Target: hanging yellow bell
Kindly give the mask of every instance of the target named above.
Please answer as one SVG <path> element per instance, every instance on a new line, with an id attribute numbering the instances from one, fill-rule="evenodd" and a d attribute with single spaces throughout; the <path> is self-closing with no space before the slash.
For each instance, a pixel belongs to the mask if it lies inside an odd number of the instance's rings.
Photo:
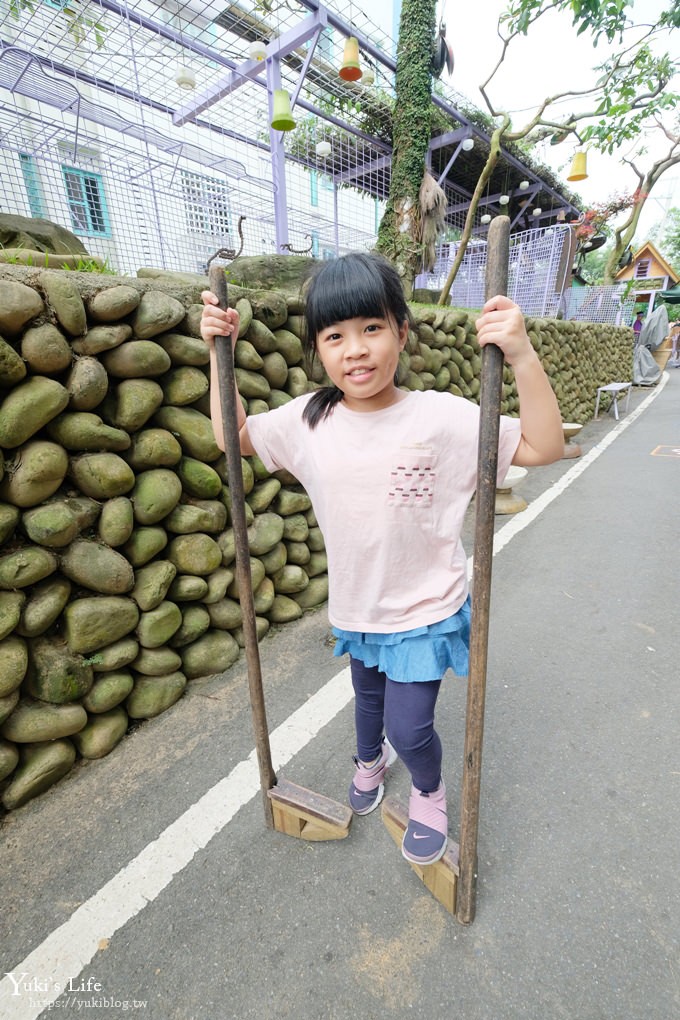
<path id="1" fill-rule="evenodd" d="M 284 89 L 275 89 L 273 95 L 273 116 L 271 122 L 271 128 L 275 130 L 284 131 L 289 131 L 295 129 L 296 123 L 292 116 L 290 105 L 290 98 L 288 92 Z"/>
<path id="2" fill-rule="evenodd" d="M 573 157 L 572 163 L 569 174 L 566 179 L 569 181 L 577 181 L 585 179 L 588 177 L 586 164 L 586 152 L 582 151 L 576 151 Z"/>
<path id="3" fill-rule="evenodd" d="M 359 61 L 359 46 L 357 37 L 348 37 L 344 45 L 343 63 L 338 75 L 343 79 L 349 81 L 355 81 L 361 79 L 362 73 Z"/>

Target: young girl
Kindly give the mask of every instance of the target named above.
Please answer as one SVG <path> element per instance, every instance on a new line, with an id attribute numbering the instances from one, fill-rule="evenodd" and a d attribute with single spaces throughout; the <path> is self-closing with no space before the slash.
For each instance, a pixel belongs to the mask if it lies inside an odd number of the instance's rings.
<path id="1" fill-rule="evenodd" d="M 332 385 L 300 397 L 271 412 L 247 417 L 237 398 L 241 452 L 258 455 L 270 472 L 285 468 L 297 478 L 309 494 L 325 540 L 329 575 L 329 617 L 336 639 L 335 655 L 349 654 L 355 701 L 357 753 L 348 802 L 357 814 L 368 814 L 380 804 L 386 770 L 399 754 L 412 776 L 409 819 L 402 846 L 403 857 L 422 866 L 439 861 L 447 845 L 446 796 L 441 774 L 442 748 L 433 721 L 442 676 L 449 667 L 459 676 L 467 673 L 470 610 L 465 555 L 460 539 L 464 516 L 476 484 L 479 409 L 472 401 L 437 391 L 405 392 L 397 386 L 398 360 L 413 321 L 396 270 L 377 254 L 354 253 L 323 264 L 308 288 L 305 319 L 307 353 L 319 358 Z M 520 419 L 500 418 L 498 481 L 503 479 L 511 463 L 528 466 L 549 463 L 563 455 L 563 430 L 555 397 L 527 335 L 519 308 L 504 296 L 489 300 L 476 324 L 479 344 L 496 343 L 514 370 L 520 402 Z M 217 444 L 223 445 L 222 418 L 216 377 L 215 336 L 238 336 L 239 317 L 233 309 L 219 310 L 215 295 L 205 291 L 201 333 L 211 347 L 211 412 Z"/>

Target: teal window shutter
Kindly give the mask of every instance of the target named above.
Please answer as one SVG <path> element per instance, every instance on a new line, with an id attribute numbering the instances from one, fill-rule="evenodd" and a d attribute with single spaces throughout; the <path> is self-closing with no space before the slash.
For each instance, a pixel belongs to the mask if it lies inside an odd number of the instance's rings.
<path id="1" fill-rule="evenodd" d="M 44 217 L 46 213 L 37 165 L 33 157 L 29 154 L 20 151 L 19 157 L 30 213 L 32 217 Z"/>
<path id="2" fill-rule="evenodd" d="M 67 199 L 73 230 L 77 234 L 111 237 L 111 231 L 102 178 L 99 174 L 66 166 L 62 166 Z"/>

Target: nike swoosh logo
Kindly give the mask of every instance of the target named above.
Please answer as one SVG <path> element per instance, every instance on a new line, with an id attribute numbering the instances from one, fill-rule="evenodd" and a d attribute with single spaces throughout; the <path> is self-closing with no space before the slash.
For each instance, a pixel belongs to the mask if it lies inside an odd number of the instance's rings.
<path id="1" fill-rule="evenodd" d="M 420 840 L 429 838 L 428 834 L 425 834 L 413 833 L 413 838 L 417 840 Z"/>

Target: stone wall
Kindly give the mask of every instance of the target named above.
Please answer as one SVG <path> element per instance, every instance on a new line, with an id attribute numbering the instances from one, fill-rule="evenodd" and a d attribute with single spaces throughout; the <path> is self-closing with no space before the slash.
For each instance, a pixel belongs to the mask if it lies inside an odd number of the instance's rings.
<path id="1" fill-rule="evenodd" d="M 237 660 L 243 641 L 226 466 L 213 435 L 209 417 L 208 351 L 199 334 L 201 280 L 126 279 L 0 266 L 0 789 L 5 810 L 17 808 L 67 774 L 79 755 L 90 760 L 105 755 L 123 738 L 131 721 L 150 718 L 171 707 L 194 678 L 224 671 Z M 323 540 L 307 495 L 290 475 L 269 476 L 257 457 L 242 462 L 259 635 L 326 601 L 328 586 Z M 274 408 L 324 381 L 317 368 L 310 379 L 303 366 L 300 307 L 296 298 L 232 287 L 229 294 L 242 315 L 235 355 L 239 388 L 250 415 Z M 584 422 L 592 416 L 597 385 L 631 376 L 631 330 L 530 319 L 529 332 L 556 390 L 565 420 Z M 405 388 L 436 388 L 479 400 L 480 354 L 472 324 L 464 311 L 414 305 L 418 328 L 401 360 Z M 503 410 L 515 415 L 519 406 L 510 368 L 504 372 Z"/>

